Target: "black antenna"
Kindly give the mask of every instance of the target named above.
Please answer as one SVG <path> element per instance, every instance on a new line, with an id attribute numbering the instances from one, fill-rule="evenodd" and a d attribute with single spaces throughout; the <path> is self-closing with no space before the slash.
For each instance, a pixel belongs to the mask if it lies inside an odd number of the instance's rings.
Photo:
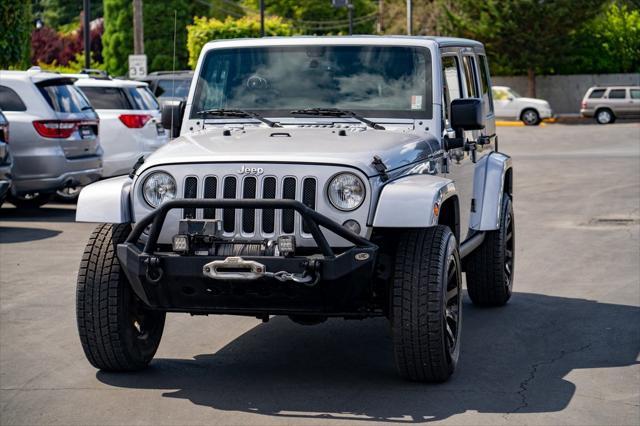
<path id="1" fill-rule="evenodd" d="M 177 20 L 177 10 L 174 10 L 174 26 L 173 43 L 173 47 L 172 80 L 172 97 L 175 97 L 175 75 L 176 53 L 176 42 Z M 171 128 L 170 133 L 173 138 L 174 125 L 174 121 L 175 111 L 172 107 L 171 112 Z"/>

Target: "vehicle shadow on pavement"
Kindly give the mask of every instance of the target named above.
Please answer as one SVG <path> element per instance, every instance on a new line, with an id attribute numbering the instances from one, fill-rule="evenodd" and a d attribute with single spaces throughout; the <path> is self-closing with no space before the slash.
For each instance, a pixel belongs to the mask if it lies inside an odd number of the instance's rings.
<path id="1" fill-rule="evenodd" d="M 65 205 L 48 205 L 43 207 L 31 209 L 4 208 L 0 209 L 0 221 L 4 221 L 8 222 L 12 221 L 19 222 L 75 222 L 75 206 Z"/>
<path id="2" fill-rule="evenodd" d="M 575 385 L 563 377 L 577 369 L 620 367 L 636 364 L 640 346 L 637 326 L 640 322 L 640 308 L 585 300 L 517 292 L 507 307 L 481 310 L 467 302 L 464 307 L 463 332 L 461 361 L 455 374 L 449 382 L 437 386 L 402 381 L 395 375 L 388 323 L 384 320 L 349 321 L 333 320 L 318 326 L 304 327 L 279 317 L 240 336 L 215 353 L 198 355 L 193 359 L 156 359 L 147 370 L 139 373 L 119 374 L 97 372 L 97 378 L 105 384 L 125 388 L 166 390 L 165 397 L 186 399 L 196 404 L 216 409 L 290 418 L 386 421 L 400 423 L 416 423 L 442 419 L 471 410 L 483 413 L 539 413 L 560 411 L 568 405 L 575 393 Z"/>
<path id="3" fill-rule="evenodd" d="M 54 237 L 60 234 L 63 231 L 56 230 L 37 228 L 13 227 L 4 227 L 0 226 L 0 244 L 11 243 L 17 243 L 41 240 Z"/>

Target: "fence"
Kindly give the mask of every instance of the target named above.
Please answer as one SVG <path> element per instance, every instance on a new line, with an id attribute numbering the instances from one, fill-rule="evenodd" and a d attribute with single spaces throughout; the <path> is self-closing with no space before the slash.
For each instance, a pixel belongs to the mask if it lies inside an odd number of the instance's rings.
<path id="1" fill-rule="evenodd" d="M 536 96 L 549 102 L 555 113 L 560 114 L 575 114 L 579 113 L 581 101 L 588 88 L 598 85 L 635 85 L 640 86 L 640 73 L 631 73 L 627 74 L 593 74 L 536 76 Z M 508 86 L 512 88 L 523 96 L 527 96 L 528 81 L 526 76 L 497 76 L 492 78 L 494 86 Z"/>

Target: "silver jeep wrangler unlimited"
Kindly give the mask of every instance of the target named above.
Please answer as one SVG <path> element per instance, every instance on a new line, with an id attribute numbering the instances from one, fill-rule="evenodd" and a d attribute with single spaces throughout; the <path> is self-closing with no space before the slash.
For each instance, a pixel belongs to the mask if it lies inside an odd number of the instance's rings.
<path id="1" fill-rule="evenodd" d="M 460 354 L 462 273 L 466 273 L 468 295 L 478 305 L 504 305 L 511 297 L 514 265 L 514 231 L 511 158 L 498 151 L 488 67 L 483 44 L 466 39 L 419 37 L 310 37 L 227 40 L 208 43 L 201 53 L 186 103 L 168 105 L 165 118 L 178 138 L 134 166 L 132 174 L 95 183 L 81 191 L 76 220 L 101 223 L 90 238 L 80 266 L 77 293 L 77 322 L 84 352 L 93 366 L 110 371 L 138 370 L 149 364 L 161 340 L 166 312 L 255 316 L 267 321 L 271 315 L 286 315 L 300 324 L 317 324 L 332 316 L 353 319 L 385 316 L 390 322 L 398 374 L 415 381 L 443 382 L 453 373 Z"/>

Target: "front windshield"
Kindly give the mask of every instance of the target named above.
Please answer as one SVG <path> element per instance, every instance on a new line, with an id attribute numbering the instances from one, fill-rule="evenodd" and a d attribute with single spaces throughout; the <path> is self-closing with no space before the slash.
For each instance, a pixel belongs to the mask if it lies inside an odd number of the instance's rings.
<path id="1" fill-rule="evenodd" d="M 510 88 L 509 87 L 508 91 L 510 95 L 514 98 L 518 98 L 523 97 L 519 94 L 514 90 Z"/>
<path id="2" fill-rule="evenodd" d="M 289 46 L 285 47 L 260 47 L 211 50 L 205 58 L 198 80 L 191 117 L 198 118 L 197 112 L 209 109 L 240 109 L 254 111 L 267 116 L 288 116 L 292 110 L 310 108 L 336 108 L 354 111 L 364 116 L 381 117 L 432 118 L 432 98 L 431 57 L 428 49 L 416 47 L 362 46 Z"/>

